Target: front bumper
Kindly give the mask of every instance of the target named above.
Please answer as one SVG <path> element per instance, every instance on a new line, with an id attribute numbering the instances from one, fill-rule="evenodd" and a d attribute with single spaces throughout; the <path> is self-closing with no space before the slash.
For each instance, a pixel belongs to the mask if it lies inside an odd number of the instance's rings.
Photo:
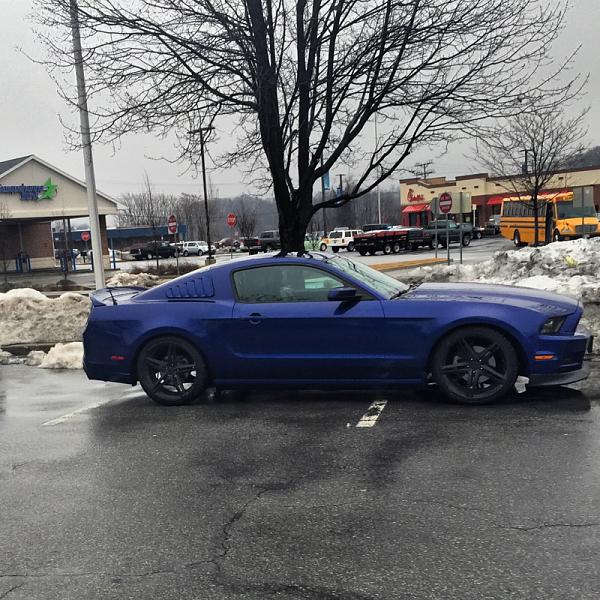
<path id="1" fill-rule="evenodd" d="M 561 373 L 531 374 L 529 377 L 528 387 L 534 387 L 557 386 L 572 384 L 584 380 L 588 378 L 590 374 L 590 368 L 588 364 L 584 364 L 582 368 L 572 371 Z"/>

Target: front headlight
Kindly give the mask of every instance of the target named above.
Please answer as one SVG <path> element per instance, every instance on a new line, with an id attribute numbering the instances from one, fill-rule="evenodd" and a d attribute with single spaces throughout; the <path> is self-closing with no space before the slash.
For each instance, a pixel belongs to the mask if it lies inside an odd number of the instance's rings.
<path id="1" fill-rule="evenodd" d="M 561 316 L 559 317 L 553 317 L 547 320 L 541 328 L 540 333 L 544 335 L 549 335 L 558 334 L 564 323 L 566 319 L 566 316 Z"/>

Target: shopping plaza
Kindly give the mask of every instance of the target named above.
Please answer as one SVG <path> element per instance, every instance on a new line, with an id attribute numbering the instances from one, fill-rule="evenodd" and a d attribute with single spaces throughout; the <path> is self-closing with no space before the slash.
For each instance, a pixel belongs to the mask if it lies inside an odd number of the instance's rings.
<path id="1" fill-rule="evenodd" d="M 458 216 L 456 209 L 460 204 L 461 195 L 464 200 L 462 208 L 464 221 L 483 226 L 491 216 L 500 213 L 503 198 L 516 195 L 506 178 L 489 176 L 486 172 L 478 174 L 458 176 L 453 180 L 448 180 L 444 177 L 424 179 L 414 178 L 400 180 L 401 224 L 406 225 L 421 226 L 435 218 L 431 211 L 431 201 L 445 191 L 452 195 L 454 209 L 449 214 L 454 217 Z M 593 187 L 593 197 L 597 212 L 600 212 L 600 167 L 558 170 L 544 190 L 547 194 L 570 191 L 577 187 Z"/>
<path id="2" fill-rule="evenodd" d="M 0 241 L 0 251 L 7 259 L 8 270 L 22 270 L 55 268 L 56 264 L 51 223 L 57 221 L 61 222 L 64 231 L 69 231 L 71 219 L 88 217 L 87 189 L 84 183 L 33 155 L 0 162 L 0 220 L 2 224 L 2 233 Z M 108 245 L 106 225 L 106 216 L 118 214 L 118 203 L 106 195 L 98 192 L 97 201 L 105 265 L 108 265 Z"/>

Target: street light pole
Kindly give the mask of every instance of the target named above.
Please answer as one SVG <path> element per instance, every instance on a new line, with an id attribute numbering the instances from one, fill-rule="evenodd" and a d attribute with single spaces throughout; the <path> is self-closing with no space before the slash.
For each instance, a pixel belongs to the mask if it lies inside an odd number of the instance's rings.
<path id="1" fill-rule="evenodd" d="M 378 221 L 378 223 L 382 223 L 381 208 L 381 199 L 380 186 L 378 181 L 376 188 L 377 194 Z M 378 145 L 377 119 L 377 114 L 375 111 L 374 117 L 375 151 L 377 151 Z M 379 173 L 377 176 L 379 180 Z"/>
<path id="2" fill-rule="evenodd" d="M 77 0 L 70 0 L 70 15 L 78 97 L 78 105 L 80 116 L 80 123 L 84 162 L 91 240 L 93 260 L 93 270 L 96 289 L 105 288 L 105 283 L 102 244 L 100 229 L 92 148 L 84 71 Z"/>

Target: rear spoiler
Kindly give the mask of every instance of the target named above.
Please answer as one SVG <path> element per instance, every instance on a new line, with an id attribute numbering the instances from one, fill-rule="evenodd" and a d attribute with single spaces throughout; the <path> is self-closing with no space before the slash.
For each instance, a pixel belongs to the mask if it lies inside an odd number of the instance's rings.
<path id="1" fill-rule="evenodd" d="M 97 307 L 111 305 L 117 305 L 120 297 L 124 299 L 123 297 L 131 298 L 133 296 L 143 291 L 147 291 L 147 288 L 138 286 L 121 286 L 117 287 L 107 287 L 96 291 L 89 295 L 93 306 L 93 307 Z"/>

